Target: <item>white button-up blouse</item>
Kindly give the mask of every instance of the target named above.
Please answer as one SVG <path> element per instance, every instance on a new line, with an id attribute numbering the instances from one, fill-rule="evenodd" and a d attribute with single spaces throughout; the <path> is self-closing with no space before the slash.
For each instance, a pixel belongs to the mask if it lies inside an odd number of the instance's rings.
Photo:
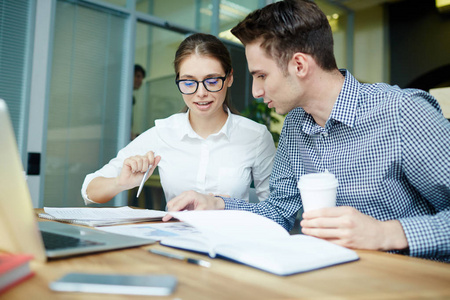
<path id="1" fill-rule="evenodd" d="M 93 203 L 86 194 L 87 185 L 96 177 L 117 177 L 120 173 L 124 160 L 130 156 L 143 155 L 150 151 L 154 151 L 156 155 L 162 156 L 158 166 L 161 182 L 167 201 L 185 191 L 192 190 L 202 193 L 210 193 L 224 195 L 229 195 L 233 198 L 243 199 L 248 201 L 250 184 L 254 182 L 257 196 L 260 201 L 265 200 L 269 194 L 269 179 L 272 168 L 275 151 L 274 143 L 271 135 L 265 126 L 244 117 L 232 114 L 228 111 L 227 121 L 220 131 L 209 136 L 205 139 L 199 136 L 192 128 L 189 121 L 189 112 L 175 114 L 165 119 L 156 120 L 154 126 L 143 133 L 118 152 L 117 156 L 99 170 L 91 174 L 87 175 L 83 183 L 81 192 L 86 204 Z"/>

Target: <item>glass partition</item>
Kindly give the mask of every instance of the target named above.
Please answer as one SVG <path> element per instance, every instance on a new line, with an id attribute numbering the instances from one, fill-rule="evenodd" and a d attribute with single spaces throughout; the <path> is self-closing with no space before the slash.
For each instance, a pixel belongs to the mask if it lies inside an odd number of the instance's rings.
<path id="1" fill-rule="evenodd" d="M 34 6 L 31 1 L 21 0 L 5 0 L 0 2 L 0 97 L 7 103 L 19 150 L 23 161 L 25 157 L 26 145 L 25 143 L 27 131 L 25 125 L 28 111 L 29 77 L 31 68 L 30 59 L 30 52 L 32 45 L 31 33 L 33 29 L 33 22 Z"/>
<path id="2" fill-rule="evenodd" d="M 118 148 L 120 109 L 120 96 L 125 78 L 124 65 L 124 40 L 125 18 L 106 10 L 97 10 L 70 2 L 57 1 L 51 76 L 45 168 L 44 206 L 85 206 L 80 194 L 81 186 L 85 176 L 98 169 L 116 155 Z"/>
<path id="3" fill-rule="evenodd" d="M 147 0 L 143 1 L 137 1 L 135 10 L 152 15 L 165 20 L 170 23 L 193 29 L 200 32 L 210 33 L 213 14 L 212 6 L 213 0 L 173 0 L 169 1 L 165 0 Z"/>
<path id="4" fill-rule="evenodd" d="M 260 7 L 260 0 L 245 0 L 241 1 L 233 0 L 221 0 L 220 3 L 219 31 L 219 37 L 238 43 L 240 43 L 238 39 L 233 36 L 230 31 L 232 27 L 233 27 L 239 23 L 242 20 L 250 13 Z"/>
<path id="5" fill-rule="evenodd" d="M 347 32 L 348 28 L 348 18 L 349 16 L 348 11 L 341 7 L 333 4 L 328 1 L 320 0 L 315 1 L 321 9 L 326 15 L 328 19 L 333 32 L 334 44 L 334 51 L 337 64 L 339 68 L 351 68 L 352 64 L 348 55 L 348 51 L 353 49 L 347 49 L 348 41 L 350 37 Z"/>
<path id="6" fill-rule="evenodd" d="M 101 1 L 111 4 L 125 7 L 127 5 L 127 1 L 129 0 L 101 0 Z"/>
<path id="7" fill-rule="evenodd" d="M 134 91 L 135 103 L 133 107 L 133 132 L 137 133 L 141 133 L 153 126 L 156 119 L 165 118 L 180 111 L 184 107 L 184 103 L 180 94 L 175 84 L 175 76 L 172 62 L 174 58 L 177 47 L 185 37 L 184 35 L 144 23 L 138 21 L 136 29 L 135 63 L 140 65 L 146 70 L 146 75 L 140 88 Z"/>

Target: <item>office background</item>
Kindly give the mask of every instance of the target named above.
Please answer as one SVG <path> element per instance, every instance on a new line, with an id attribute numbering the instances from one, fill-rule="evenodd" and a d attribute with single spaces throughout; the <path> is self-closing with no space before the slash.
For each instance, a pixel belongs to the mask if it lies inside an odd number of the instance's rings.
<path id="1" fill-rule="evenodd" d="M 274 1 L 266 0 L 37 0 L 0 0 L 0 95 L 8 104 L 22 160 L 27 174 L 34 207 L 51 206 L 84 206 L 79 190 L 85 175 L 98 169 L 111 159 L 130 139 L 131 126 L 139 133 L 154 125 L 154 119 L 167 117 L 183 108 L 183 101 L 175 86 L 172 62 L 177 45 L 191 32 L 205 32 L 219 36 L 226 44 L 232 55 L 235 77 L 232 93 L 233 104 L 242 112 L 253 100 L 251 93 L 251 79 L 248 73 L 243 48 L 230 34 L 229 30 L 250 12 Z M 404 87 L 415 87 L 427 90 L 439 87 L 450 87 L 450 0 L 437 9 L 436 0 L 316 0 L 329 19 L 334 33 L 336 58 L 339 67 L 348 69 L 362 82 L 386 82 Z M 133 92 L 133 67 L 135 63 L 142 65 L 147 73 L 141 88 Z M 127 194 L 122 192 L 111 204 L 126 205 Z M 132 94 L 137 101 L 132 105 Z"/>

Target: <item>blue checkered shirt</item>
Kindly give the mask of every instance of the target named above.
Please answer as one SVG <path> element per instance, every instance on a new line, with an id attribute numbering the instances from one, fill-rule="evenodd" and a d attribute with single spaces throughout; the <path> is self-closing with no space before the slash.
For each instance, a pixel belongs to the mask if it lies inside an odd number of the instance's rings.
<path id="1" fill-rule="evenodd" d="M 337 177 L 339 184 L 337 191 L 337 206 L 353 206 L 361 212 L 382 221 L 395 219 L 401 222 L 410 248 L 402 253 L 414 256 L 450 261 L 450 124 L 444 117 L 436 100 L 426 92 L 414 89 L 402 89 L 382 83 L 374 84 L 360 84 L 347 70 L 340 70 L 345 77 L 345 82 L 324 128 L 316 124 L 312 117 L 301 108 L 294 109 L 286 117 L 280 139 L 270 180 L 270 197 L 257 205 L 234 199 L 224 199 L 226 209 L 248 210 L 272 219 L 288 230 L 292 228 L 298 211 L 303 207 L 296 183 L 303 174 L 329 171 Z"/>

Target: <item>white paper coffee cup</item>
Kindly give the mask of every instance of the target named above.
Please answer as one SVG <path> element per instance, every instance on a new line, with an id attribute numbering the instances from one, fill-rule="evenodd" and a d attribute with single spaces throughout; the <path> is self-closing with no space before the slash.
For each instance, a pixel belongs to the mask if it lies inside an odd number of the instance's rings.
<path id="1" fill-rule="evenodd" d="M 303 206 L 303 211 L 310 211 L 316 209 L 328 207 L 332 207 L 336 206 L 336 194 L 338 185 L 338 181 L 332 173 L 327 172 L 323 173 L 314 173 L 303 175 L 300 179 L 298 183 L 298 187 L 301 195 Z"/>

